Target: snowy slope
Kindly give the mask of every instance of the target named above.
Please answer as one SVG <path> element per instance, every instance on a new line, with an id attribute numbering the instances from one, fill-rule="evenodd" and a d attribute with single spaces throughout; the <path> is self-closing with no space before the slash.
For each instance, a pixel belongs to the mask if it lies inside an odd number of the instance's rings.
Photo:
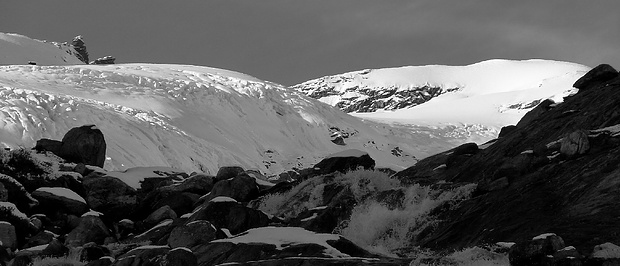
<path id="1" fill-rule="evenodd" d="M 137 166 L 171 166 L 187 171 L 204 171 L 214 173 L 220 166 L 238 164 L 248 168 L 256 168 L 267 173 L 277 173 L 295 167 L 309 167 L 328 154 L 351 148 L 367 151 L 377 161 L 378 165 L 399 168 L 408 167 L 416 161 L 412 156 L 428 152 L 417 147 L 408 132 L 364 122 L 285 87 L 235 72 L 213 68 L 181 65 L 143 64 L 119 65 L 33 66 L 0 66 L 0 145 L 13 147 L 21 146 L 32 147 L 39 138 L 60 139 L 70 128 L 87 124 L 96 124 L 106 137 L 108 158 L 104 168 L 117 170 Z M 349 134 L 345 147 L 330 142 L 335 129 Z"/>
<path id="2" fill-rule="evenodd" d="M 508 124 L 514 124 L 530 109 L 543 99 L 551 98 L 558 101 L 573 91 L 572 83 L 590 69 L 586 66 L 570 63 L 545 60 L 528 60 L 522 61 L 500 60 L 491 60 L 465 66 L 444 66 L 440 65 L 414 66 L 357 71 L 313 80 L 294 86 L 293 88 L 321 101 L 338 107 L 359 117 L 384 122 L 431 126 L 460 125 L 478 125 L 482 128 L 495 129 Z"/>
<path id="3" fill-rule="evenodd" d="M 0 65 L 27 65 L 30 61 L 38 63 L 36 65 L 74 65 L 85 64 L 74 55 L 78 53 L 67 43 L 46 42 L 29 38 L 25 36 L 17 34 L 0 33 Z"/>

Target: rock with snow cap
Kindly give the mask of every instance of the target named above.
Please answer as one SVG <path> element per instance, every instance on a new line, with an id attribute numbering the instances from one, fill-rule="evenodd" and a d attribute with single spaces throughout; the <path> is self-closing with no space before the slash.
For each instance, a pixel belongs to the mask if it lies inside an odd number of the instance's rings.
<path id="1" fill-rule="evenodd" d="M 618 77 L 618 72 L 611 66 L 607 64 L 601 64 L 596 67 L 592 69 L 587 73 L 576 81 L 572 86 L 578 89 L 584 90 L 594 86 L 598 85 L 615 78 Z"/>
<path id="2" fill-rule="evenodd" d="M 227 228 L 233 235 L 252 228 L 262 227 L 269 224 L 271 220 L 266 214 L 261 211 L 246 207 L 235 201 L 216 200 L 205 203 L 197 208 L 187 220 L 186 224 L 196 221 L 203 220 L 209 221 L 212 224 L 217 228 Z"/>
<path id="3" fill-rule="evenodd" d="M 167 205 L 165 205 L 151 213 L 143 222 L 145 226 L 150 227 L 154 226 L 163 221 L 168 219 L 172 219 L 173 220 L 177 218 L 177 214 Z"/>
<path id="4" fill-rule="evenodd" d="M 35 190 L 31 195 L 40 202 L 39 210 L 44 211 L 48 210 L 52 212 L 60 211 L 72 214 L 81 215 L 89 210 L 85 200 L 81 196 L 69 189 L 58 187 L 42 187 Z"/>
<path id="5" fill-rule="evenodd" d="M 620 247 L 612 243 L 608 242 L 603 244 L 597 245 L 593 248 L 593 252 L 591 254 L 587 259 L 587 265 L 606 266 L 611 266 L 620 265 Z"/>
<path id="6" fill-rule="evenodd" d="M 66 133 L 62 140 L 62 144 L 59 151 L 59 156 L 71 162 L 80 163 L 102 167 L 103 167 L 105 161 L 106 147 L 105 139 L 102 132 L 94 125 L 86 125 L 73 128 Z"/>
<path id="7" fill-rule="evenodd" d="M 324 159 L 315 165 L 314 168 L 318 168 L 321 174 L 327 174 L 337 172 L 342 172 L 342 173 L 359 168 L 370 169 L 374 169 L 375 165 L 375 161 L 370 157 L 368 153 L 359 150 L 351 149 L 329 155 Z"/>
<path id="8" fill-rule="evenodd" d="M 154 244 L 160 244 L 162 245 L 167 243 L 167 240 L 171 232 L 178 224 L 173 219 L 167 219 L 162 221 L 156 225 L 142 233 L 133 237 L 132 241 L 137 242 L 149 241 Z"/>
<path id="9" fill-rule="evenodd" d="M 222 166 L 224 167 L 220 167 L 217 173 L 215 178 L 215 182 L 216 182 L 228 179 L 233 178 L 242 173 L 245 171 L 241 166 Z"/>
<path id="10" fill-rule="evenodd" d="M 547 256 L 551 256 L 559 250 L 560 250 L 566 247 L 562 238 L 552 233 L 547 233 L 535 237 L 531 240 L 517 243 L 510 248 L 509 253 L 509 258 L 511 265 L 516 266 L 524 265 L 525 266 L 544 265 L 548 259 Z"/>

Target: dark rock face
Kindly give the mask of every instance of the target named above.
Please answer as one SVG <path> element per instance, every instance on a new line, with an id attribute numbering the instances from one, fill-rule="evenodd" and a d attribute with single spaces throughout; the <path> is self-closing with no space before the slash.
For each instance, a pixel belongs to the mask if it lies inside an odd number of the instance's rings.
<path id="1" fill-rule="evenodd" d="M 86 200 L 91 209 L 104 213 L 109 219 L 120 220 L 131 216 L 137 205 L 137 201 L 136 190 L 117 178 L 109 176 L 101 176 L 97 173 L 92 173 L 84 178 L 83 183 L 86 193 Z"/>
<path id="2" fill-rule="evenodd" d="M 573 88 L 574 87 L 578 89 L 583 90 L 600 85 L 605 82 L 613 79 L 618 76 L 618 72 L 611 66 L 607 64 L 601 64 L 591 70 L 573 84 Z"/>
<path id="3" fill-rule="evenodd" d="M 508 125 L 510 126 L 506 126 L 502 127 L 498 136 L 499 138 L 507 136 L 509 134 L 514 131 L 515 128 L 516 130 L 516 125 Z"/>
<path id="4" fill-rule="evenodd" d="M 105 161 L 106 145 L 103 134 L 95 125 L 87 125 L 76 128 L 73 128 L 68 132 L 65 135 L 62 140 L 62 145 L 58 155 L 63 158 L 71 162 L 80 163 L 102 167 L 103 167 Z"/>
<path id="5" fill-rule="evenodd" d="M 617 222 L 620 212 L 616 206 L 620 199 L 620 184 L 617 177 L 620 173 L 620 140 L 614 126 L 620 124 L 620 93 L 620 82 L 610 81 L 591 89 L 585 89 L 554 106 L 549 105 L 533 119 L 524 118 L 512 133 L 500 138 L 491 145 L 463 161 L 448 168 L 439 167 L 446 162 L 447 153 L 441 153 L 422 160 L 414 166 L 395 174 L 401 182 L 426 184 L 441 181 L 486 184 L 474 197 L 459 204 L 456 208 L 440 213 L 437 218 L 442 221 L 434 230 L 419 240 L 420 246 L 436 249 L 458 249 L 483 243 L 492 243 L 500 241 L 522 242 L 545 232 L 554 232 L 579 250 L 588 250 L 602 242 L 620 243 L 620 235 L 608 233 L 620 231 L 620 226 Z M 565 154 L 560 153 L 562 139 L 568 136 L 565 140 Z"/>
<path id="6" fill-rule="evenodd" d="M 352 170 L 354 170 L 360 167 L 366 169 L 374 169 L 375 161 L 367 153 L 357 150 L 348 150 L 343 152 L 331 155 L 319 162 L 313 167 L 319 169 L 320 174 L 327 174 L 337 172 L 341 172 L 343 173 Z"/>
<path id="7" fill-rule="evenodd" d="M 78 54 L 76 55 L 80 60 L 86 64 L 90 63 L 89 62 L 89 55 L 86 49 L 86 47 L 82 36 L 76 36 L 72 41 L 71 45 L 72 45 L 75 50 Z"/>
<path id="8" fill-rule="evenodd" d="M 516 127 L 520 128 L 525 126 L 529 124 L 533 121 L 537 119 L 544 113 L 551 109 L 551 105 L 555 103 L 554 102 L 553 100 L 548 99 L 543 101 L 538 105 L 534 108 L 526 113 L 517 124 Z"/>

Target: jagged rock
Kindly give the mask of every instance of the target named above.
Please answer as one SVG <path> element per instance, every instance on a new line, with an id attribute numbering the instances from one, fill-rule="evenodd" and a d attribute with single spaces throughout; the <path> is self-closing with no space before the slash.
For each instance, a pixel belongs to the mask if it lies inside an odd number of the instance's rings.
<path id="1" fill-rule="evenodd" d="M 133 249 L 126 253 L 122 255 L 115 261 L 114 266 L 140 266 L 155 265 L 159 265 L 157 262 L 162 260 L 163 258 L 171 249 L 167 246 L 142 246 Z"/>
<path id="2" fill-rule="evenodd" d="M 100 176 L 100 174 L 94 172 L 83 178 L 83 183 L 86 193 L 86 200 L 89 206 L 94 210 L 104 213 L 109 219 L 118 220 L 125 218 L 130 217 L 137 205 L 137 199 L 136 190 L 118 178 L 110 176 Z"/>
<path id="3" fill-rule="evenodd" d="M 618 72 L 611 66 L 607 64 L 602 64 L 592 69 L 582 77 L 576 81 L 572 86 L 578 89 L 584 90 L 596 85 L 597 85 L 615 78 L 618 76 Z"/>
<path id="4" fill-rule="evenodd" d="M 31 195 L 40 202 L 40 210 L 44 211 L 48 210 L 54 212 L 58 211 L 77 215 L 81 215 L 89 210 L 88 206 L 83 198 L 76 193 L 67 188 L 53 187 L 55 188 L 45 187 L 36 189 Z"/>
<path id="5" fill-rule="evenodd" d="M 48 244 L 53 240 L 59 237 L 58 236 L 58 235 L 51 232 L 47 230 L 44 230 L 29 238 L 28 242 L 26 243 L 25 248 L 28 248 L 43 245 Z"/>
<path id="6" fill-rule="evenodd" d="M 197 258 L 191 250 L 183 248 L 173 248 L 164 258 L 164 265 L 174 265 L 193 266 L 197 266 L 198 264 Z"/>
<path id="7" fill-rule="evenodd" d="M 111 235 L 111 233 L 101 219 L 97 216 L 92 215 L 83 216 L 80 220 L 80 224 L 67 235 L 65 241 L 65 245 L 72 247 L 82 246 L 83 245 L 90 242 L 94 242 L 99 244 L 103 244 L 105 239 Z"/>
<path id="8" fill-rule="evenodd" d="M 548 255 L 552 255 L 565 247 L 563 239 L 555 234 L 543 234 L 528 241 L 520 242 L 512 246 L 509 252 L 509 256 L 510 264 L 514 266 L 530 266 L 543 265 L 546 263 Z"/>
<path id="9" fill-rule="evenodd" d="M 167 205 L 165 205 L 151 213 L 143 222 L 145 226 L 150 227 L 154 226 L 163 221 L 168 219 L 172 219 L 173 220 L 177 218 L 177 214 Z"/>
<path id="10" fill-rule="evenodd" d="M 533 121 L 539 118 L 542 114 L 546 113 L 550 108 L 551 110 L 551 105 L 555 103 L 554 101 L 550 99 L 546 99 L 539 104 L 534 108 L 526 113 L 517 124 L 516 126 L 517 128 L 521 128 L 529 124 Z"/>
<path id="11" fill-rule="evenodd" d="M 215 178 L 215 182 L 217 182 L 228 179 L 233 178 L 242 173 L 245 171 L 242 167 L 238 166 L 223 166 L 225 167 L 220 167 L 217 173 Z"/>
<path id="12" fill-rule="evenodd" d="M 92 64 L 114 64 L 116 59 L 115 57 L 109 56 L 104 56 L 106 57 L 99 58 L 89 63 Z"/>
<path id="13" fill-rule="evenodd" d="M 78 59 L 86 64 L 90 63 L 89 62 L 89 55 L 86 49 L 85 42 L 84 44 L 83 38 L 80 34 L 79 36 L 74 37 L 71 44 L 76 52 L 78 53 L 77 55 Z"/>
<path id="14" fill-rule="evenodd" d="M 259 188 L 256 182 L 255 178 L 251 177 L 246 174 L 240 174 L 233 178 L 220 181 L 215 184 L 211 192 L 203 200 L 208 201 L 214 198 L 221 196 L 229 197 L 241 202 L 247 202 L 258 197 L 259 193 Z"/>
<path id="15" fill-rule="evenodd" d="M 582 130 L 578 130 L 580 131 L 575 131 L 571 133 L 560 141 L 561 146 L 560 149 L 560 153 L 570 158 L 576 156 L 584 154 L 590 149 L 590 146 L 588 138 L 588 134 Z"/>
<path id="16" fill-rule="evenodd" d="M 207 220 L 217 228 L 224 228 L 229 230 L 233 235 L 252 228 L 263 227 L 270 223 L 269 217 L 261 211 L 246 207 L 231 199 L 225 199 L 221 196 L 198 207 L 189 218 L 186 223 L 189 223 L 200 220 Z"/>
<path id="17" fill-rule="evenodd" d="M 17 237 L 15 227 L 11 224 L 7 222 L 1 221 L 0 222 L 0 249 L 7 248 L 14 250 L 17 248 Z"/>
<path id="18" fill-rule="evenodd" d="M 96 243 L 90 242 L 92 243 L 88 243 L 83 246 L 80 252 L 80 261 L 87 262 L 89 262 L 97 260 L 101 258 L 101 257 L 110 256 L 111 252 L 108 248 L 104 246 L 98 245 Z"/>
<path id="19" fill-rule="evenodd" d="M 321 174 L 327 174 L 337 172 L 342 172 L 342 173 L 359 168 L 370 169 L 374 169 L 375 161 L 365 152 L 358 150 L 351 149 L 341 152 L 329 155 L 324 159 L 314 166 L 314 168 L 318 168 Z"/>
<path id="20" fill-rule="evenodd" d="M 510 125 L 502 127 L 498 136 L 499 138 L 504 137 L 513 132 L 517 128 L 516 125 Z"/>
<path id="21" fill-rule="evenodd" d="M 168 245 L 172 248 L 183 247 L 190 248 L 200 244 L 205 244 L 211 241 L 216 239 L 217 235 L 217 229 L 209 222 L 205 220 L 197 220 L 175 227 L 172 231 L 168 239 Z"/>
<path id="22" fill-rule="evenodd" d="M 37 200 L 32 197 L 30 193 L 28 193 L 22 184 L 12 177 L 0 173 L 0 184 L 1 184 L 4 192 L 6 200 L 1 200 L 4 201 L 11 202 L 15 204 L 18 209 L 28 210 L 39 204 Z"/>
<path id="23" fill-rule="evenodd" d="M 80 163 L 101 167 L 103 167 L 105 161 L 106 143 L 102 132 L 94 125 L 84 125 L 86 126 L 76 127 L 71 129 L 64 135 L 60 149 L 57 155 L 71 162 Z"/>

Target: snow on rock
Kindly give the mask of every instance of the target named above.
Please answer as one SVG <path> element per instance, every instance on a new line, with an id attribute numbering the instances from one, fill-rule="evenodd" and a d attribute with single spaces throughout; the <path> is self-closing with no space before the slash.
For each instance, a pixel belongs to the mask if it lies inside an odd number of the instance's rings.
<path id="1" fill-rule="evenodd" d="M 103 213 L 92 210 L 89 211 L 83 214 L 82 215 L 81 217 L 91 216 L 95 216 L 98 217 L 103 216 Z"/>
<path id="2" fill-rule="evenodd" d="M 552 236 L 558 236 L 554 233 L 544 233 L 546 234 L 542 234 L 537 236 L 532 239 L 533 240 L 540 240 L 545 239 Z"/>
<path id="3" fill-rule="evenodd" d="M 325 253 L 330 255 L 333 257 L 350 257 L 350 256 L 339 251 L 335 248 L 329 245 L 327 241 L 331 240 L 335 241 L 340 239 L 340 236 L 332 234 L 322 234 L 316 233 L 297 227 L 262 227 L 249 230 L 231 238 L 211 241 L 214 242 L 229 242 L 237 244 L 242 243 L 248 244 L 253 243 L 262 243 L 275 245 L 277 249 L 281 250 L 288 246 L 303 244 L 316 244 L 325 247 Z"/>
<path id="4" fill-rule="evenodd" d="M 11 214 L 11 216 L 24 220 L 27 220 L 28 218 L 25 214 L 20 211 L 15 205 L 15 204 L 8 202 L 0 202 L 0 211 L 5 211 Z"/>
<path id="5" fill-rule="evenodd" d="M 117 178 L 136 190 L 140 188 L 140 183 L 149 178 L 154 178 L 167 177 L 172 175 L 185 174 L 180 170 L 168 167 L 135 167 L 122 171 L 113 171 L 107 172 L 107 175 L 113 177 Z"/>
<path id="6" fill-rule="evenodd" d="M 618 246 L 612 243 L 608 242 L 603 244 L 595 246 L 593 252 L 591 256 L 595 258 L 620 258 L 620 246 Z"/>
<path id="7" fill-rule="evenodd" d="M 216 197 L 210 200 L 210 202 L 238 202 L 234 199 L 229 197 L 221 196 L 217 196 L 219 197 Z"/>
<path id="8" fill-rule="evenodd" d="M 426 156 L 433 153 L 420 148 L 413 140 L 409 129 L 387 128 L 381 124 L 361 121 L 285 87 L 236 72 L 207 67 L 161 64 L 119 64 L 115 65 L 39 66 L 0 66 L 0 147 L 33 147 L 36 141 L 42 138 L 59 139 L 72 127 L 94 124 L 104 133 L 107 146 L 106 159 L 103 169 L 120 170 L 138 166 L 160 165 L 182 169 L 188 172 L 196 171 L 210 173 L 225 165 L 240 165 L 247 169 L 255 168 L 266 174 L 275 174 L 294 167 L 309 167 L 330 153 L 341 151 L 344 147 L 332 144 L 329 130 L 333 127 L 356 133 L 346 138 L 347 148 L 362 149 L 378 160 L 378 166 L 401 169 L 415 163 L 415 157 Z M 394 156 L 391 151 L 397 147 L 404 152 Z"/>
<path id="9" fill-rule="evenodd" d="M 40 65 L 74 65 L 85 64 L 76 57 L 78 53 L 70 44 L 66 43 L 47 42 L 33 39 L 22 35 L 9 33 L 0 33 L 0 65 L 26 65 L 30 62 Z"/>
<path id="10" fill-rule="evenodd" d="M 62 197 L 80 202 L 86 204 L 86 202 L 83 197 L 82 197 L 73 191 L 67 188 L 59 187 L 42 187 L 35 190 L 36 191 L 46 192 L 57 196 Z"/>

